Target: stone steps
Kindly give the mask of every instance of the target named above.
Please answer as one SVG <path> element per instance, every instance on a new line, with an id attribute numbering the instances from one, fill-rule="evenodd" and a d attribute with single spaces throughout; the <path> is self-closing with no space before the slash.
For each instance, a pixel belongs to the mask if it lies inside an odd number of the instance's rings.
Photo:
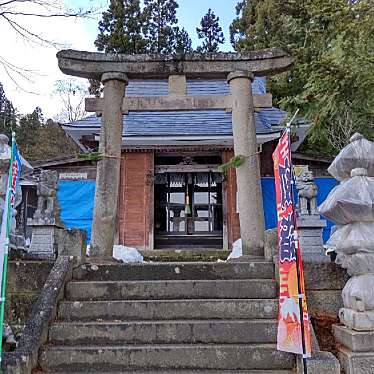
<path id="1" fill-rule="evenodd" d="M 49 329 L 48 343 L 40 350 L 39 364 L 43 372 L 54 373 L 84 373 L 193 374 L 291 374 L 295 364 L 295 355 L 276 350 L 278 300 L 273 264 L 258 260 L 245 263 L 227 263 L 213 262 L 153 263 L 129 265 L 116 263 L 92 263 L 75 268 L 72 280 L 66 286 L 64 299 L 59 303 L 56 319 Z"/>
<path id="2" fill-rule="evenodd" d="M 99 281 L 95 282 L 77 281 L 68 282 L 66 289 L 66 299 L 71 300 L 106 300 L 110 301 L 117 300 L 152 299 L 174 299 L 219 298 L 223 299 L 232 298 L 275 298 L 277 293 L 276 282 L 271 279 L 233 279 L 229 280 L 192 280 L 126 281 Z"/>
<path id="3" fill-rule="evenodd" d="M 166 280 L 217 279 L 274 279 L 274 264 L 269 262 L 262 261 L 238 263 L 214 262 L 169 263 L 150 263 L 128 264 L 113 263 L 105 264 L 85 264 L 74 269 L 73 276 L 74 280 L 95 281 L 102 281 L 151 280 Z"/>
<path id="4" fill-rule="evenodd" d="M 203 320 L 210 319 L 272 319 L 277 318 L 278 301 L 275 299 L 180 299 L 178 300 L 137 300 L 115 301 L 62 301 L 59 306 L 58 311 L 58 316 L 59 320 L 74 321 L 119 320 L 126 318 L 126 320 L 158 320 L 199 319 Z"/>
<path id="5" fill-rule="evenodd" d="M 54 344 L 75 345 L 111 345 L 134 344 L 196 344 L 223 343 L 227 344 L 256 343 L 276 343 L 277 325 L 276 320 L 215 320 L 199 321 L 180 320 L 176 321 L 140 321 L 118 322 L 94 322 L 54 323 L 49 330 L 49 341 Z"/>
<path id="6" fill-rule="evenodd" d="M 258 344 L 254 345 L 242 344 L 205 344 L 194 344 L 188 345 L 182 344 L 180 345 L 141 345 L 105 346 L 101 347 L 93 346 L 60 346 L 50 345 L 44 346 L 40 354 L 39 363 L 43 371 L 72 371 L 95 372 L 131 370 L 153 370 L 164 369 L 175 370 L 179 369 L 190 370 L 204 370 L 208 369 L 231 370 L 270 370 L 284 369 L 289 370 L 293 369 L 295 361 L 293 355 L 282 352 L 276 350 L 276 344 Z"/>
<path id="7" fill-rule="evenodd" d="M 295 370 L 205 370 L 185 370 L 181 369 L 175 370 L 166 370 L 159 369 L 155 370 L 143 370 L 139 371 L 139 370 L 124 371 L 122 370 L 118 372 L 100 372 L 100 374 L 295 374 Z M 81 372 L 74 371 L 64 372 L 60 371 L 58 372 L 52 371 L 48 371 L 49 374 L 87 374 L 87 371 Z M 46 372 L 36 371 L 32 374 L 41 374 Z"/>

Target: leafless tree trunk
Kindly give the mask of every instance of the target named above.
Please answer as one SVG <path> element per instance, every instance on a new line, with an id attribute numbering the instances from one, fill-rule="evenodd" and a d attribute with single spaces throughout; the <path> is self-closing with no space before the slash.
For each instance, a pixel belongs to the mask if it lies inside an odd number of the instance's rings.
<path id="1" fill-rule="evenodd" d="M 360 123 L 352 119 L 351 113 L 347 110 L 342 113 L 335 121 L 331 122 L 327 130 L 328 135 L 327 139 L 332 146 L 338 150 L 339 150 L 346 146 L 349 142 L 350 138 L 360 127 Z"/>
<path id="2" fill-rule="evenodd" d="M 61 123 L 74 122 L 78 120 L 83 118 L 86 114 L 84 106 L 84 100 L 88 93 L 88 89 L 79 81 L 73 78 L 68 79 L 56 81 L 54 95 L 60 99 L 61 105 L 61 111 L 56 120 Z"/>

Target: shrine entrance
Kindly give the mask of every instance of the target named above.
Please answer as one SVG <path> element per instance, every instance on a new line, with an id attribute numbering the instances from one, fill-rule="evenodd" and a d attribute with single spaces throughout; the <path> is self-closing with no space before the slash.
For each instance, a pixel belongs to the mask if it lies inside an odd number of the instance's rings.
<path id="1" fill-rule="evenodd" d="M 186 248 L 223 248 L 223 175 L 216 170 L 218 165 L 211 162 L 220 162 L 220 157 L 214 156 L 198 156 L 196 157 L 176 157 L 156 158 L 154 193 L 155 209 L 154 213 L 155 233 L 155 248 L 169 248 L 173 247 Z M 167 165 L 161 165 L 166 162 L 170 163 Z"/>

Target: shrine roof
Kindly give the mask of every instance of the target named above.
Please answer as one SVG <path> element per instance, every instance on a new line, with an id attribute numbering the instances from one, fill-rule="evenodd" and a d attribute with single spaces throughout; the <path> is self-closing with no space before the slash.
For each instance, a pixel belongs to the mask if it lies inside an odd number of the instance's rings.
<path id="1" fill-rule="evenodd" d="M 131 112 L 123 117 L 123 142 L 134 142 L 136 138 L 142 141 L 147 138 L 148 144 L 159 143 L 164 140 L 170 143 L 171 139 L 189 140 L 207 140 L 228 139 L 232 141 L 232 114 L 223 110 L 207 110 L 203 111 L 147 112 Z M 280 126 L 288 113 L 276 108 L 265 108 L 255 112 L 256 130 L 258 137 L 266 137 L 267 141 L 278 137 L 281 130 Z M 65 124 L 62 127 L 76 142 L 84 151 L 86 147 L 82 143 L 82 137 L 97 138 L 100 133 L 101 118 L 95 115 L 91 115 L 76 122 Z M 168 92 L 168 80 L 130 80 L 129 84 L 126 89 L 126 96 L 166 96 Z M 229 86 L 225 80 L 200 80 L 187 80 L 187 95 L 195 96 L 204 95 L 224 95 L 229 93 Z M 252 94 L 266 94 L 266 82 L 265 78 L 256 77 L 252 85 Z"/>

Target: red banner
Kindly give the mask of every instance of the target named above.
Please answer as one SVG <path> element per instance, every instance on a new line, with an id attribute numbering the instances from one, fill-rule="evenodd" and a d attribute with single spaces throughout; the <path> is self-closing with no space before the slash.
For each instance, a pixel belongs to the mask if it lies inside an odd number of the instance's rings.
<path id="1" fill-rule="evenodd" d="M 277 346 L 278 350 L 300 354 L 304 354 L 309 358 L 311 353 L 311 344 L 309 320 L 305 295 L 304 278 L 301 254 L 296 223 L 296 213 L 293 198 L 293 175 L 289 135 L 286 131 L 281 138 L 277 147 L 273 154 L 276 193 L 278 224 L 279 256 L 279 268 L 280 290 Z M 301 297 L 302 303 L 302 318 L 304 329 L 303 333 L 301 327 L 300 308 L 299 301 Z"/>

